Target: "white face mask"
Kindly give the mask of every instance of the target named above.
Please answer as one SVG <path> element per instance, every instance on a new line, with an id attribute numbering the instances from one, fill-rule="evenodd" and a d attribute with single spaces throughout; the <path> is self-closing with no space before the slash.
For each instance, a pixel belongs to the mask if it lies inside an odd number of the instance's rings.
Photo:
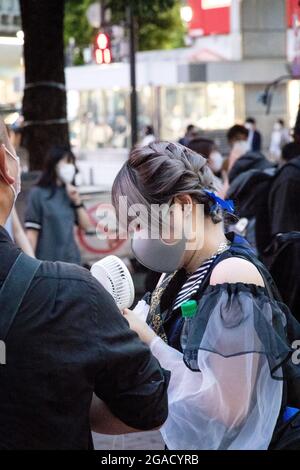
<path id="1" fill-rule="evenodd" d="M 279 123 L 275 123 L 273 127 L 274 131 L 280 131 L 282 128 L 281 124 Z"/>
<path id="2" fill-rule="evenodd" d="M 209 159 L 209 165 L 212 170 L 214 173 L 218 173 L 222 168 L 223 162 L 223 158 L 220 152 L 216 151 L 214 151 L 210 154 Z"/>
<path id="3" fill-rule="evenodd" d="M 254 127 L 253 124 L 249 123 L 245 123 L 245 128 L 249 130 L 249 131 L 253 130 Z"/>
<path id="4" fill-rule="evenodd" d="M 57 174 L 60 180 L 65 184 L 72 184 L 72 181 L 73 183 L 75 177 L 76 171 L 74 164 L 65 163 L 60 165 L 57 168 Z"/>
<path id="5" fill-rule="evenodd" d="M 235 142 L 235 143 L 233 147 L 234 152 L 236 152 L 240 154 L 241 156 L 248 152 L 250 149 L 250 147 L 248 141 L 242 140 Z"/>
<path id="6" fill-rule="evenodd" d="M 14 155 L 3 145 L 3 147 L 5 151 L 9 158 L 9 162 L 8 165 L 10 174 L 12 175 L 15 180 L 13 184 L 9 184 L 14 194 L 14 203 L 15 203 L 18 196 L 21 191 L 21 168 L 20 161 L 19 157 Z"/>

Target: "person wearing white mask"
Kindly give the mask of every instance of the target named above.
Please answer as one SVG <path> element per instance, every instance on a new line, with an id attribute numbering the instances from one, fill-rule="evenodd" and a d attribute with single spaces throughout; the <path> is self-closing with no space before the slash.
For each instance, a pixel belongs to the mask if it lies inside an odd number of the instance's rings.
<path id="1" fill-rule="evenodd" d="M 278 119 L 274 124 L 271 136 L 271 140 L 269 150 L 270 156 L 270 160 L 274 162 L 278 164 L 281 156 L 282 149 L 285 145 L 291 141 L 291 137 L 288 129 L 286 128 L 282 119 Z"/>
<path id="2" fill-rule="evenodd" d="M 196 137 L 188 143 L 187 147 L 196 152 L 202 156 L 207 159 L 208 166 L 211 169 L 215 176 L 215 187 L 219 195 L 223 195 L 223 187 L 222 174 L 224 159 L 217 146 L 213 140 L 207 138 L 201 137 Z"/>
<path id="3" fill-rule="evenodd" d="M 74 236 L 74 228 L 76 224 L 82 229 L 87 230 L 90 226 L 90 222 L 89 217 L 82 203 L 79 192 L 74 184 L 76 172 L 75 157 L 69 148 L 61 147 L 55 147 L 50 150 L 45 163 L 45 168 L 39 181 L 36 187 L 31 190 L 25 217 L 25 225 L 27 234 L 37 258 L 50 261 L 61 261 L 79 264 L 81 262 L 79 249 Z"/>
<path id="4" fill-rule="evenodd" d="M 151 143 L 156 141 L 156 139 L 154 129 L 152 125 L 147 125 L 145 128 L 143 138 L 141 142 L 141 146 L 143 147 L 150 144 Z"/>
<path id="5" fill-rule="evenodd" d="M 264 154 L 258 151 L 253 151 L 249 145 L 249 130 L 244 126 L 237 124 L 229 129 L 227 133 L 227 140 L 230 148 L 230 152 L 228 162 L 228 175 L 230 184 L 238 175 L 249 170 L 263 170 L 272 166 L 270 162 L 266 158 Z"/>

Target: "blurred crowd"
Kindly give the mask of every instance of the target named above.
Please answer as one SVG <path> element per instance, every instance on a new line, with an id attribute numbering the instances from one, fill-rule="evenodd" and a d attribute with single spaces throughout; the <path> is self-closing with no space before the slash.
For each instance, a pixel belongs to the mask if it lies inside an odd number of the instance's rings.
<path id="1" fill-rule="evenodd" d="M 75 235 L 75 226 L 85 230 L 90 230 L 90 219 L 84 206 L 76 182 L 78 171 L 76 164 L 76 158 L 70 147 L 57 146 L 50 149 L 45 159 L 43 171 L 39 173 L 36 183 L 30 191 L 26 201 L 24 214 L 18 214 L 16 206 L 13 210 L 7 222 L 5 227 L 11 237 L 26 254 L 42 260 L 55 261 L 62 261 L 72 263 L 81 264 L 81 258 Z M 20 118 L 16 123 L 8 128 L 10 140 L 20 159 L 21 170 L 23 175 L 27 173 L 29 169 L 28 153 L 22 146 L 22 119 Z"/>
<path id="2" fill-rule="evenodd" d="M 300 252 L 300 214 L 298 208 L 300 181 L 300 135 L 296 129 L 291 136 L 281 120 L 275 123 L 268 152 L 264 152 L 261 135 L 253 118 L 248 118 L 244 124 L 236 124 L 227 130 L 227 155 L 219 144 L 193 125 L 189 125 L 179 143 L 157 141 L 153 126 L 147 126 L 143 139 L 131 152 L 115 179 L 111 190 L 113 207 L 117 210 L 122 196 L 126 196 L 129 206 L 142 203 L 151 217 L 153 200 L 160 205 L 176 201 L 172 224 L 187 216 L 198 240 L 197 212 L 194 204 L 203 204 L 203 239 L 189 250 L 185 237 L 141 237 L 139 232 L 147 230 L 139 223 L 132 237 L 131 252 L 137 263 L 149 274 L 143 299 L 133 309 L 119 310 L 118 295 L 129 288 L 122 281 L 131 274 L 115 268 L 106 271 L 104 282 L 97 282 L 86 269 L 79 268 L 82 262 L 74 228 L 90 231 L 91 221 L 78 188 L 76 157 L 69 146 L 53 146 L 45 156 L 43 169 L 29 191 L 22 224 L 13 206 L 20 191 L 20 166 L 4 126 L 0 163 L 3 200 L 9 195 L 9 204 L 4 204 L 1 238 L 3 264 L 6 271 L 1 290 L 3 311 L 21 313 L 7 324 L 12 330 L 9 351 L 13 359 L 2 371 L 1 399 L 4 428 L 1 440 L 3 448 L 92 448 L 90 431 L 121 434 L 160 428 L 167 449 L 299 449 L 299 433 L 294 433 L 294 426 L 299 429 L 299 371 L 291 356 L 291 349 L 299 337 L 300 327 L 300 279 L 298 275 Z M 27 154 L 22 149 L 19 129 L 12 128 L 10 137 L 20 157 L 23 173 L 28 170 Z M 4 265 L 13 251 L 15 259 L 11 268 Z M 20 254 L 11 238 L 31 257 Z M 25 367 L 14 367 L 25 356 Z M 113 286 L 107 295 L 105 285 Z M 33 402 L 39 412 L 36 419 Z M 285 379 L 285 393 L 280 379 Z"/>
<path id="3" fill-rule="evenodd" d="M 298 206 L 300 195 L 300 136 L 296 133 L 289 130 L 282 119 L 277 119 L 274 123 L 268 146 L 263 145 L 262 135 L 257 127 L 256 118 L 250 117 L 245 120 L 244 124 L 236 124 L 227 130 L 227 141 L 229 152 L 224 156 L 218 143 L 207 136 L 205 132 L 199 129 L 193 124 L 187 126 L 184 136 L 179 139 L 179 143 L 191 149 L 205 157 L 209 166 L 215 175 L 215 186 L 220 197 L 233 200 L 235 204 L 237 220 L 235 224 L 231 224 L 227 229 L 245 237 L 251 244 L 256 253 L 270 270 L 284 301 L 290 308 L 296 317 L 300 319 L 300 281 L 297 268 L 300 258 L 300 212 Z M 152 132 L 152 141 L 156 140 L 153 129 L 150 125 Z"/>
<path id="4" fill-rule="evenodd" d="M 227 154 L 224 156 L 224 149 L 203 131 L 192 124 L 188 125 L 184 135 L 179 139 L 179 143 L 202 155 L 215 176 L 215 187 L 220 197 L 233 200 L 235 204 L 237 221 L 226 229 L 246 237 L 259 256 L 269 268 L 281 292 L 282 297 L 296 316 L 300 319 L 300 291 L 296 265 L 300 255 L 300 212 L 298 208 L 300 181 L 300 138 L 289 130 L 281 118 L 275 121 L 268 145 L 264 145 L 261 133 L 257 127 L 255 118 L 249 116 L 243 124 L 236 124 L 227 130 Z M 75 156 L 69 147 L 56 147 L 51 149 L 45 160 L 44 169 L 26 201 L 24 224 L 20 219 L 15 208 L 5 228 L 25 253 L 40 259 L 53 261 L 57 260 L 80 264 L 81 260 L 74 229 L 78 227 L 86 231 L 91 230 L 91 223 L 75 181 L 78 173 Z M 10 127 L 10 138 L 21 160 L 22 172 L 26 173 L 29 167 L 27 151 L 21 146 L 22 130 L 22 123 L 20 119 L 16 124 Z M 144 130 L 144 135 L 138 145 L 146 146 L 157 140 L 153 125 L 147 125 Z"/>

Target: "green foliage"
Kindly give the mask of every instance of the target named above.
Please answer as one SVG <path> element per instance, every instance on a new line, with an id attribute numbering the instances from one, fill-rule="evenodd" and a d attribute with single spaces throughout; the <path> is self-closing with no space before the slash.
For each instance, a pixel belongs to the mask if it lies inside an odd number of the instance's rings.
<path id="1" fill-rule="evenodd" d="M 112 23 L 117 24 L 123 23 L 126 19 L 126 9 L 131 1 L 138 26 L 138 50 L 169 49 L 183 46 L 183 40 L 185 31 L 180 16 L 180 0 L 106 0 L 105 4 L 112 9 Z M 70 38 L 74 38 L 76 43 L 77 49 L 75 56 L 75 63 L 83 63 L 82 52 L 83 48 L 92 43 L 96 31 L 89 24 L 86 17 L 86 11 L 89 5 L 95 2 L 95 0 L 65 0 L 65 43 L 68 44 Z"/>
<path id="2" fill-rule="evenodd" d="M 113 14 L 119 14 L 123 15 L 127 8 L 131 3 L 135 16 L 139 18 L 144 17 L 145 19 L 154 15 L 156 15 L 173 7 L 176 1 L 177 0 L 106 0 L 106 4 L 112 9 Z"/>
<path id="3" fill-rule="evenodd" d="M 179 2 L 176 2 L 174 6 L 167 10 L 158 12 L 148 16 L 148 18 L 144 18 L 143 16 L 139 17 L 138 22 L 139 29 L 138 30 L 138 46 L 139 50 L 170 49 L 172 49 L 184 46 L 184 41 L 185 29 L 180 16 L 180 7 Z"/>
<path id="4" fill-rule="evenodd" d="M 94 34 L 94 29 L 90 25 L 87 19 L 86 14 L 87 9 L 90 4 L 94 3 L 94 0 L 65 0 L 65 9 L 64 30 L 65 46 L 67 46 L 71 38 L 75 39 L 76 48 L 75 53 L 75 64 L 83 64 L 83 59 L 82 52 L 83 48 L 88 46 L 93 40 Z"/>

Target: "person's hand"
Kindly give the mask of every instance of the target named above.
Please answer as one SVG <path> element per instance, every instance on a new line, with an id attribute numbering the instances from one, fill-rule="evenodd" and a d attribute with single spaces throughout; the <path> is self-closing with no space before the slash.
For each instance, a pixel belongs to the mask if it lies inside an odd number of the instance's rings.
<path id="1" fill-rule="evenodd" d="M 226 199 L 227 193 L 229 189 L 230 184 L 229 183 L 228 172 L 224 170 L 223 170 L 221 174 L 222 176 L 223 184 L 221 189 L 218 193 L 217 195 L 221 198 L 224 199 Z"/>
<path id="2" fill-rule="evenodd" d="M 143 342 L 149 345 L 151 342 L 156 336 L 156 335 L 152 329 L 147 325 L 147 323 L 139 319 L 136 314 L 132 311 L 128 309 L 124 309 L 123 314 L 125 318 L 128 322 L 130 326 L 131 329 L 137 333 L 142 342 Z"/>
<path id="3" fill-rule="evenodd" d="M 66 186 L 66 190 L 68 195 L 70 199 L 74 205 L 80 205 L 81 203 L 81 198 L 77 188 L 73 185 L 69 184 L 67 185 Z"/>

